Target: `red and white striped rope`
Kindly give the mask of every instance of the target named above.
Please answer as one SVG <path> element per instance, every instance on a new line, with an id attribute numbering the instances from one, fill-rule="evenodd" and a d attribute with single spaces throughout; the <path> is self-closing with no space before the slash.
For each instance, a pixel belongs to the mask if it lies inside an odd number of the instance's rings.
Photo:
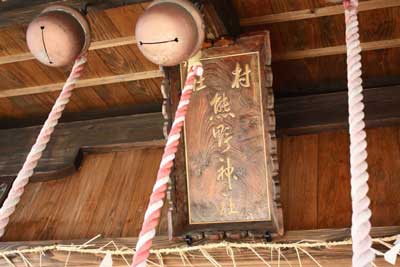
<path id="1" fill-rule="evenodd" d="M 203 72 L 203 68 L 198 61 L 196 64 L 190 67 L 182 93 L 171 129 L 167 141 L 162 158 L 157 176 L 157 179 L 152 192 L 147 210 L 145 214 L 144 220 L 136 247 L 136 251 L 133 260 L 132 267 L 145 267 L 149 254 L 153 239 L 156 233 L 156 228 L 158 224 L 164 202 L 169 181 L 170 181 L 170 175 L 174 162 L 176 152 L 177 152 L 183 126 L 188 107 L 197 76 L 202 76 Z"/>
<path id="2" fill-rule="evenodd" d="M 344 0 L 346 30 L 347 64 L 349 119 L 350 145 L 351 181 L 351 186 L 352 208 L 353 209 L 351 234 L 353 243 L 353 250 L 352 267 L 368 267 L 372 266 L 375 255 L 372 249 L 372 240 L 370 235 L 371 225 L 370 221 L 371 211 L 369 207 L 370 201 L 367 195 L 369 188 L 367 183 L 369 178 L 368 172 L 367 155 L 367 147 L 364 117 L 363 91 L 361 73 L 361 49 L 359 37 L 359 26 L 357 13 L 358 5 L 358 0 Z"/>
<path id="3" fill-rule="evenodd" d="M 0 237 L 4 235 L 6 227 L 9 221 L 9 218 L 15 210 L 16 206 L 19 202 L 25 187 L 28 183 L 30 178 L 33 174 L 36 167 L 46 147 L 62 113 L 70 99 L 72 91 L 74 88 L 77 81 L 81 75 L 84 65 L 86 62 L 86 55 L 82 55 L 76 60 L 69 76 L 49 115 L 43 126 L 22 167 L 17 176 L 3 205 L 0 210 Z"/>

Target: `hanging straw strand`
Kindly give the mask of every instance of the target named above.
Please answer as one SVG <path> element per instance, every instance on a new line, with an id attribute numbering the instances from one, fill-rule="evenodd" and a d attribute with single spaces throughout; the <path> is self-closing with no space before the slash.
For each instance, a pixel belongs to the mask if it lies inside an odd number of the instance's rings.
<path id="1" fill-rule="evenodd" d="M 59 95 L 41 130 L 24 163 L 16 178 L 4 203 L 0 210 L 0 238 L 4 235 L 6 227 L 9 221 L 9 218 L 15 210 L 16 206 L 19 202 L 25 187 L 28 183 L 30 178 L 33 174 L 36 167 L 46 147 L 62 113 L 70 99 L 73 90 L 77 81 L 81 75 L 84 65 L 86 62 L 86 55 L 82 55 L 76 60 L 70 74 Z"/>

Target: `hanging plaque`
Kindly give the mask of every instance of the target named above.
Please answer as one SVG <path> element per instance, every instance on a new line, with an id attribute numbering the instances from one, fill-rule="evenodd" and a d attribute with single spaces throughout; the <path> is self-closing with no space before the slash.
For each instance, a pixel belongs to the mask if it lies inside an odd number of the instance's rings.
<path id="1" fill-rule="evenodd" d="M 204 75 L 196 83 L 188 111 L 184 128 L 184 132 L 175 178 L 174 197 L 175 233 L 183 233 L 192 231 L 227 230 L 255 230 L 283 232 L 279 195 L 278 170 L 276 156 L 275 119 L 273 110 L 272 75 L 270 67 L 270 51 L 268 35 L 259 35 L 238 39 L 232 46 L 206 49 L 201 59 L 204 69 Z M 185 68 L 181 66 L 181 76 L 185 77 Z"/>

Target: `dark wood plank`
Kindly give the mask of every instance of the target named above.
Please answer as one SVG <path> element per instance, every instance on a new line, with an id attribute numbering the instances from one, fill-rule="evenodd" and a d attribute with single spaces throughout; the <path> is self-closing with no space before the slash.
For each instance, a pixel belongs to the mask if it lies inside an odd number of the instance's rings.
<path id="1" fill-rule="evenodd" d="M 348 128 L 348 114 L 347 91 L 337 92 L 338 93 L 320 94 L 300 97 L 278 98 L 276 104 L 277 124 L 278 134 L 296 135 L 300 134 L 313 133 L 328 130 Z M 364 96 L 365 111 L 366 115 L 365 120 L 368 127 L 372 127 L 396 125 L 400 123 L 400 89 L 400 85 L 393 86 L 365 89 Z"/>
<path id="2" fill-rule="evenodd" d="M 164 142 L 162 127 L 164 120 L 161 113 L 145 114 L 116 117 L 86 121 L 71 122 L 58 125 L 46 150 L 35 171 L 34 179 L 54 177 L 62 178 L 62 173 L 67 174 L 74 170 L 78 167 L 82 153 L 87 152 L 101 152 L 125 149 L 130 147 L 149 146 L 162 146 Z M 23 163 L 27 154 L 31 147 L 41 127 L 42 126 L 34 126 L 32 127 L 4 130 L 0 130 L 0 177 L 12 177 L 16 175 Z"/>
<path id="3" fill-rule="evenodd" d="M 400 189 L 400 181 L 399 176 L 400 166 L 399 162 L 400 156 L 399 127 L 385 127 L 383 128 L 367 130 L 368 156 L 367 160 L 369 165 L 368 171 L 370 176 L 369 181 L 370 188 L 369 195 L 371 199 L 372 218 L 371 219 L 373 226 L 388 226 L 393 225 L 400 221 L 400 216 L 393 210 L 399 210 L 400 198 L 400 194 L 398 193 Z"/>
<path id="4" fill-rule="evenodd" d="M 318 217 L 317 210 L 318 178 L 318 135 L 305 135 L 294 137 L 283 137 L 281 141 L 280 163 L 281 167 L 280 175 L 281 179 L 281 195 L 285 225 L 286 230 L 315 229 L 317 226 Z"/>
<path id="5" fill-rule="evenodd" d="M 351 210 L 350 187 L 349 142 L 349 137 L 347 131 L 338 131 L 334 132 L 324 133 L 319 134 L 318 153 L 318 210 L 318 228 L 335 228 L 350 227 L 351 223 Z"/>

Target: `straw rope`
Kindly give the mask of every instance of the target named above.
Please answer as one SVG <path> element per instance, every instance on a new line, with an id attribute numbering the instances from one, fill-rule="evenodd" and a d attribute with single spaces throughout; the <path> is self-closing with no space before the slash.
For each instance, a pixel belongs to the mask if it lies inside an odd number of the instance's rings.
<path id="1" fill-rule="evenodd" d="M 169 248 L 150 249 L 148 253 L 159 257 L 163 255 L 185 253 L 206 251 L 216 249 L 250 249 L 248 250 L 257 249 L 274 249 L 276 250 L 295 249 L 299 250 L 313 248 L 329 248 L 341 246 L 348 246 L 353 244 L 352 239 L 340 241 L 328 241 L 285 243 L 265 243 L 259 242 L 251 243 L 247 242 L 241 243 L 236 243 L 224 241 L 216 243 L 211 243 L 192 246 L 185 246 Z M 40 246 L 29 248 L 0 251 L 0 256 L 5 257 L 20 254 L 31 254 L 44 252 L 55 251 L 86 254 L 101 255 L 111 254 L 112 255 L 135 255 L 135 249 L 125 248 L 119 248 L 114 244 L 115 249 L 105 249 L 106 245 L 100 248 L 87 248 L 90 244 L 82 245 L 64 245 L 60 244 L 58 245 Z M 372 243 L 380 243 L 378 244 L 397 241 L 398 235 L 371 239 Z"/>

